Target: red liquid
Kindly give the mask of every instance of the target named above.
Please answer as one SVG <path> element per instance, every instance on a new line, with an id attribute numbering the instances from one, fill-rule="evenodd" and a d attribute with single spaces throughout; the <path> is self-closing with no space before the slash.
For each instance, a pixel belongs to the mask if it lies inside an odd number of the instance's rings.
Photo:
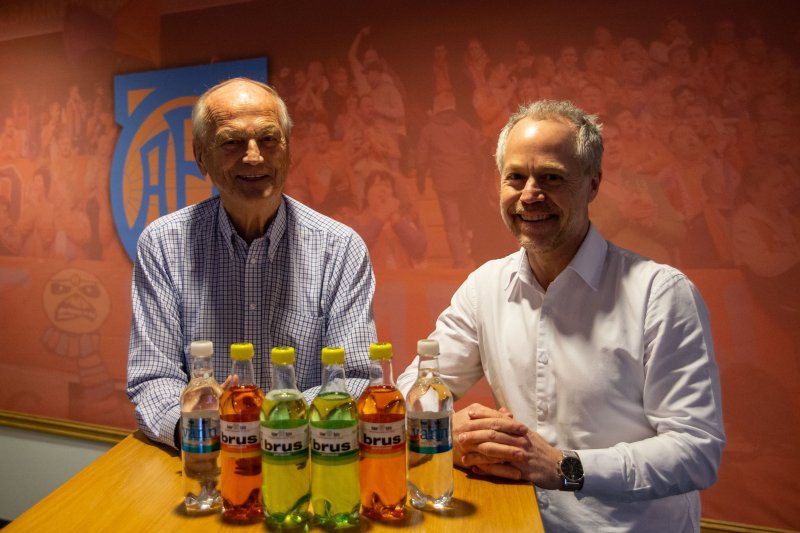
<path id="1" fill-rule="evenodd" d="M 372 435 L 372 443 L 364 443 L 366 432 L 361 436 L 360 478 L 362 514 L 372 519 L 385 520 L 395 520 L 403 517 L 407 491 L 406 480 L 405 431 L 404 423 L 405 415 L 405 407 L 402 395 L 394 386 L 370 386 L 362 395 L 358 403 L 359 421 L 364 429 L 364 423 L 371 424 L 392 425 L 396 430 Z"/>
<path id="2" fill-rule="evenodd" d="M 262 479 L 259 429 L 260 411 L 264 393 L 255 385 L 248 385 L 228 389 L 224 392 L 220 400 L 220 415 L 222 432 L 220 457 L 221 464 L 220 492 L 223 499 L 223 515 L 225 519 L 238 522 L 263 520 L 261 491 Z"/>

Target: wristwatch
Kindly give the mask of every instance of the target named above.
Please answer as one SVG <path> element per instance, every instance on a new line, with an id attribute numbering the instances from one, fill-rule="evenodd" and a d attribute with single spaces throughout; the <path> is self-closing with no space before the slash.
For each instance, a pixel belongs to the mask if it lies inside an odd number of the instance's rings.
<path id="1" fill-rule="evenodd" d="M 566 450 L 562 450 L 562 458 L 557 464 L 557 472 L 561 479 L 561 485 L 559 490 L 564 491 L 576 491 L 582 489 L 584 482 L 584 473 L 581 461 L 578 455 L 575 451 Z"/>

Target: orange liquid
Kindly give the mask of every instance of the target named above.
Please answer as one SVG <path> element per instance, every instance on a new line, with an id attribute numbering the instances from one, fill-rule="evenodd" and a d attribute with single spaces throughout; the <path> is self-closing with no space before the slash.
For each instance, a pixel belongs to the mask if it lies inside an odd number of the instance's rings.
<path id="1" fill-rule="evenodd" d="M 262 482 L 261 471 L 261 459 L 259 434 L 261 405 L 264 397 L 260 389 L 254 384 L 227 389 L 220 399 L 220 413 L 222 432 L 220 458 L 221 464 L 220 492 L 223 499 L 223 515 L 225 519 L 237 522 L 263 520 L 261 489 Z M 240 429 L 245 425 L 237 425 L 238 431 L 225 431 L 226 423 L 247 423 L 248 430 Z"/>
<path id="2" fill-rule="evenodd" d="M 375 442 L 371 445 L 360 442 L 360 477 L 362 514 L 372 519 L 385 520 L 395 520 L 403 517 L 407 491 L 406 482 L 405 430 L 403 425 L 401 441 L 388 434 L 375 437 Z M 401 423 L 405 417 L 405 407 L 402 394 L 393 386 L 370 386 L 362 395 L 358 403 L 359 420 L 368 423 L 393 424 Z"/>

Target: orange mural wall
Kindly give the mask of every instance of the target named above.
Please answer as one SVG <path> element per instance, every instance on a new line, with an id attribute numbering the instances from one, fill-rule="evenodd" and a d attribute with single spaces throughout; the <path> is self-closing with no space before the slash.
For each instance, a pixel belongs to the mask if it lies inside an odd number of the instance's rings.
<path id="1" fill-rule="evenodd" d="M 538 98 L 568 98 L 602 118 L 606 140 L 603 182 L 591 218 L 610 241 L 683 269 L 700 289 L 710 309 L 722 384 L 728 441 L 717 485 L 703 493 L 703 517 L 776 528 L 800 529 L 799 396 L 791 392 L 800 377 L 800 149 L 798 145 L 800 18 L 794 1 L 721 0 L 661 3 L 614 0 L 603 2 L 397 2 L 109 0 L 28 2 L 13 0 L 0 5 L 0 409 L 130 429 L 136 426 L 125 391 L 131 264 L 114 227 L 108 180 L 120 126 L 114 122 L 113 79 L 117 75 L 259 57 L 269 58 L 269 80 L 287 100 L 296 123 L 287 193 L 358 230 L 370 247 L 378 283 L 374 310 L 380 337 L 395 344 L 397 373 L 412 359 L 416 339 L 426 337 L 452 294 L 473 267 L 516 248 L 499 218 L 492 156 L 498 130 L 520 102 Z M 492 400 L 483 384 L 460 402 Z"/>

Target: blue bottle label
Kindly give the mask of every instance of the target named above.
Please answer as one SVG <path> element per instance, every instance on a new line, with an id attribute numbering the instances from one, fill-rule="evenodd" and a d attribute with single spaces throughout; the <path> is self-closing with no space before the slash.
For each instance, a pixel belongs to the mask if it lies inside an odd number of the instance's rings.
<path id="1" fill-rule="evenodd" d="M 182 413 L 181 435 L 182 450 L 189 453 L 203 453 L 218 452 L 220 449 L 220 422 L 218 416 L 214 416 L 210 413 L 200 412 Z"/>
<path id="2" fill-rule="evenodd" d="M 408 413 L 407 425 L 408 429 L 408 448 L 410 452 L 425 454 L 433 454 L 446 452 L 452 450 L 451 413 Z"/>

